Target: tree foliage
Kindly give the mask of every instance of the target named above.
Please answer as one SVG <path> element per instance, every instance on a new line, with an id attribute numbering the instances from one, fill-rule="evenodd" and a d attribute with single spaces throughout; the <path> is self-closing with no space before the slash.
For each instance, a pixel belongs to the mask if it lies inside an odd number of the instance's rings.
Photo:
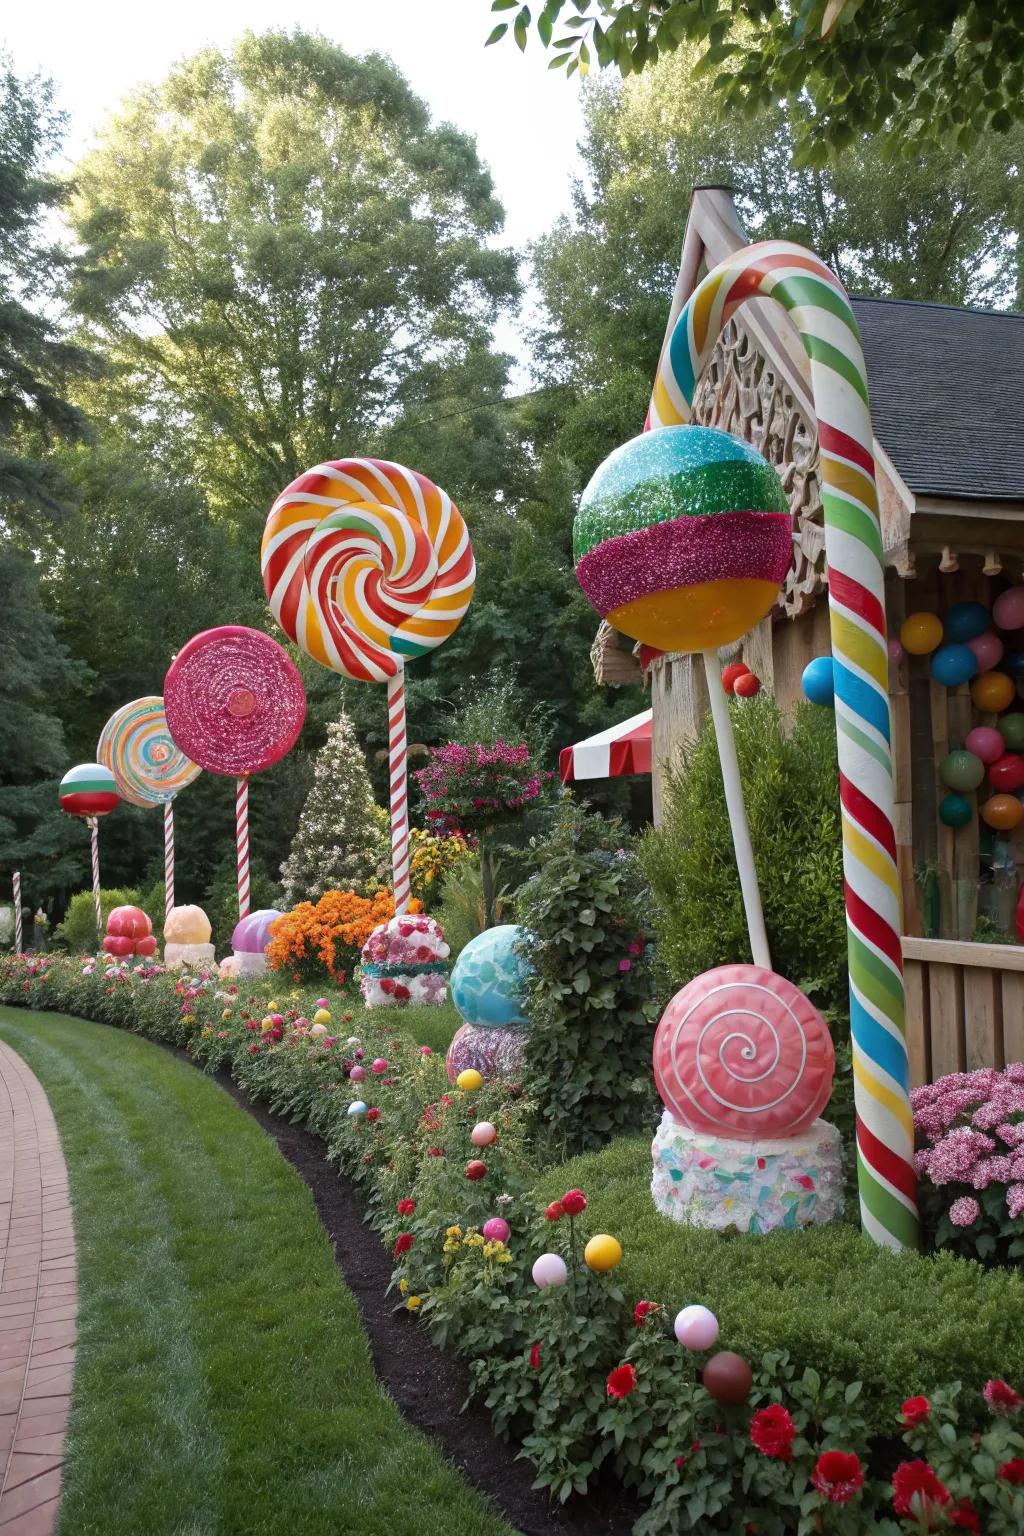
<path id="1" fill-rule="evenodd" d="M 543 46 L 552 50 L 551 67 L 587 73 L 592 63 L 627 75 L 639 72 L 682 46 L 697 46 L 701 72 L 714 78 L 715 94 L 726 108 L 751 115 L 784 99 L 807 98 L 814 111 L 798 127 L 797 157 L 801 165 L 820 166 L 863 133 L 884 134 L 891 150 L 954 138 L 967 150 L 986 128 L 1001 132 L 1024 121 L 1024 39 L 1016 0 L 904 0 L 899 6 L 883 0 L 801 0 L 800 4 L 780 5 L 774 0 L 571 0 L 547 0 L 534 12 L 519 0 L 491 0 L 491 12 L 516 13 L 497 23 L 487 40 L 494 43 L 509 32 L 523 50 L 532 24 Z"/>

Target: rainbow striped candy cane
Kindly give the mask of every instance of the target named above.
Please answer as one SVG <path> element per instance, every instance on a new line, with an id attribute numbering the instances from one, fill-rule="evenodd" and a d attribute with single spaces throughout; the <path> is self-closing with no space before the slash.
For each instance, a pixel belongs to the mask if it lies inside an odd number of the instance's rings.
<path id="1" fill-rule="evenodd" d="M 661 358 L 648 424 L 654 428 L 688 422 L 696 384 L 725 325 L 748 298 L 774 298 L 788 311 L 808 354 L 819 439 L 835 691 L 847 922 L 860 1203 L 864 1229 L 878 1242 L 897 1249 L 918 1242 L 913 1123 L 909 1100 L 899 891 L 893 821 L 893 781 L 883 565 L 866 373 L 856 320 L 843 287 L 830 269 L 806 249 L 788 242 L 764 242 L 735 252 L 704 278 L 685 305 Z"/>

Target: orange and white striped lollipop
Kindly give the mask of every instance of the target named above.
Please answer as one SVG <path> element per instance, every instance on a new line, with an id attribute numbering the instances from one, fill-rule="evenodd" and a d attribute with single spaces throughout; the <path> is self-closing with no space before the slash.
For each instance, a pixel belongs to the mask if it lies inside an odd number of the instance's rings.
<path id="1" fill-rule="evenodd" d="M 262 574 L 271 610 L 284 631 L 309 656 L 342 675 L 365 681 L 382 682 L 398 673 L 404 662 L 436 648 L 455 630 L 468 608 L 475 580 L 475 566 L 466 523 L 448 495 L 424 476 L 386 460 L 348 459 L 323 463 L 300 476 L 280 494 L 269 513 L 262 544 Z"/>

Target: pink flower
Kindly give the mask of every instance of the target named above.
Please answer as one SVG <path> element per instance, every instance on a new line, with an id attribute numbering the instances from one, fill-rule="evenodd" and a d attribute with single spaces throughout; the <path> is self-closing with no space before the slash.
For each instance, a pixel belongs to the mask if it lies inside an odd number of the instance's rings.
<path id="1" fill-rule="evenodd" d="M 978 1203 L 974 1198 L 965 1196 L 954 1201 L 949 1210 L 950 1221 L 957 1227 L 969 1227 L 977 1220 L 980 1214 L 980 1208 Z"/>
<path id="2" fill-rule="evenodd" d="M 1006 1199 L 1008 1214 L 1014 1220 L 1024 1214 L 1024 1183 L 1016 1183 L 1009 1186 L 1006 1193 Z"/>
<path id="3" fill-rule="evenodd" d="M 618 963 L 618 968 L 620 972 L 627 972 L 631 970 L 632 962 L 627 958 L 622 958 Z"/>
<path id="4" fill-rule="evenodd" d="M 988 1380 L 983 1391 L 984 1399 L 996 1414 L 1006 1416 L 1015 1413 L 1024 1403 L 1024 1399 L 1001 1378 Z"/>

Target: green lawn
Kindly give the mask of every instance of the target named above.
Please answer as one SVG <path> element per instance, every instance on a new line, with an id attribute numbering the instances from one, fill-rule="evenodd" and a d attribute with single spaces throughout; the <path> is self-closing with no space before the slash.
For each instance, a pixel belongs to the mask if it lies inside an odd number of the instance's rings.
<path id="1" fill-rule="evenodd" d="M 0 1034 L 31 1066 L 50 1096 L 69 1168 L 79 1256 L 79 1341 L 59 1536 L 340 1536 L 418 1536 L 440 1529 L 455 1536 L 508 1536 L 509 1529 L 421 1435 L 410 1429 L 376 1383 L 355 1303 L 340 1277 L 308 1191 L 268 1138 L 220 1087 L 190 1066 L 138 1037 L 81 1020 L 0 1008 Z"/>

